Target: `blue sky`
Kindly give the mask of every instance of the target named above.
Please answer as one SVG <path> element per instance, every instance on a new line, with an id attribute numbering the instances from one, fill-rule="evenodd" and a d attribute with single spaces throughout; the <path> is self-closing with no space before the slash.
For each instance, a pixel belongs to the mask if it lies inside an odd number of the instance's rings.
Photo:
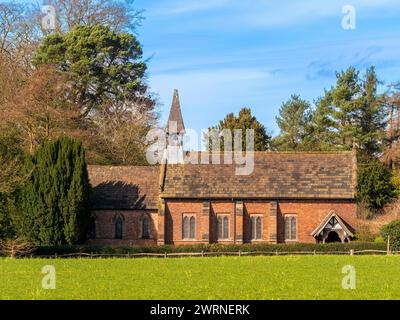
<path id="1" fill-rule="evenodd" d="M 166 122 L 174 88 L 179 88 L 183 114 L 186 127 L 199 131 L 215 124 L 229 112 L 237 112 L 243 107 L 250 107 L 257 118 L 275 135 L 279 133 L 275 120 L 281 103 L 295 93 L 306 99 L 313 101 L 335 82 L 335 71 L 354 66 L 364 72 L 368 66 L 375 64 L 379 78 L 387 84 L 400 80 L 400 0 L 291 0 L 135 0 L 136 7 L 144 10 L 145 19 L 137 33 L 144 48 L 145 57 L 150 58 L 148 77 L 151 90 L 159 95 L 161 122 Z M 343 5 L 353 5 L 356 10 L 356 30 L 346 30 L 342 29 Z"/>

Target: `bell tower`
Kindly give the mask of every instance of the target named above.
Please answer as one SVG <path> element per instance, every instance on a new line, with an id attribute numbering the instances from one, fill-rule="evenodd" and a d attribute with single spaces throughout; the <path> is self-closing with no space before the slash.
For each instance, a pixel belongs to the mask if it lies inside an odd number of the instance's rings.
<path id="1" fill-rule="evenodd" d="M 168 163 L 172 164 L 183 163 L 183 154 L 184 156 L 183 148 L 183 139 L 185 132 L 184 124 L 181 109 L 178 90 L 174 89 L 173 98 L 169 116 L 166 128 L 167 148 L 167 159 Z"/>

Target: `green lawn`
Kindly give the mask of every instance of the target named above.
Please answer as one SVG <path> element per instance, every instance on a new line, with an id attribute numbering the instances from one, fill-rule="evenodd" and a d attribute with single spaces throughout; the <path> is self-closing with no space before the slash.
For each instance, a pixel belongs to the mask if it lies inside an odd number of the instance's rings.
<path id="1" fill-rule="evenodd" d="M 0 299 L 7 299 L 400 299 L 400 256 L 282 256 L 280 257 L 230 257 L 196 258 L 84 259 L 56 259 L 52 260 L 36 259 L 0 259 Z M 53 265 L 56 270 L 56 290 L 44 290 L 41 286 L 43 275 L 40 270 L 46 265 Z M 342 289 L 342 268 L 346 265 L 354 265 L 356 272 L 356 290 L 346 290 Z"/>

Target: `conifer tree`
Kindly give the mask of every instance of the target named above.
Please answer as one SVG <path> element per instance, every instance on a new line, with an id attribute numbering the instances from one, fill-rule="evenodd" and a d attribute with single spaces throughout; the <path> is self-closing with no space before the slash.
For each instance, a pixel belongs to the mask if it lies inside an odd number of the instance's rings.
<path id="1" fill-rule="evenodd" d="M 34 155 L 27 158 L 25 164 L 25 172 L 30 173 L 30 177 L 21 189 L 19 196 L 19 210 L 17 223 L 19 234 L 29 238 L 35 245 L 49 245 L 72 244 L 78 243 L 84 240 L 90 215 L 89 210 L 89 201 L 90 187 L 86 165 L 84 149 L 79 141 L 65 137 L 53 142 L 44 142 Z"/>
<path id="2" fill-rule="evenodd" d="M 299 150 L 307 149 L 308 142 L 310 135 L 310 130 L 311 128 L 310 123 L 312 114 L 311 111 L 311 106 L 309 102 L 301 99 L 299 95 L 292 95 L 290 99 L 283 103 L 279 111 L 279 116 L 276 118 L 277 124 L 280 129 L 280 135 L 273 139 L 273 144 L 276 149 L 284 151 Z"/>
<path id="3" fill-rule="evenodd" d="M 363 156 L 367 158 L 375 156 L 380 150 L 385 126 L 384 122 L 385 116 L 383 107 L 380 98 L 377 94 L 377 89 L 378 81 L 376 76 L 374 67 L 369 68 L 366 73 L 365 77 L 361 78 L 358 71 L 352 67 L 346 70 L 337 74 L 337 80 L 336 85 L 329 90 L 326 90 L 324 96 L 318 99 L 316 109 L 313 118 L 313 136 L 317 145 L 315 149 L 324 150 L 351 150 L 355 141 L 357 143 Z"/>
<path id="4" fill-rule="evenodd" d="M 270 146 L 271 136 L 267 134 L 265 126 L 258 121 L 256 117 L 252 115 L 250 108 L 242 108 L 239 113 L 237 117 L 232 113 L 230 113 L 217 125 L 209 128 L 209 130 L 216 130 L 218 133 L 225 129 L 230 129 L 233 138 L 235 128 L 236 129 L 242 129 L 242 150 L 246 150 L 246 129 L 254 129 L 254 151 L 263 151 L 268 150 Z M 207 145 L 210 150 L 211 148 L 211 139 L 206 133 L 205 140 Z M 221 151 L 224 151 L 224 142 L 222 136 L 220 145 Z M 234 150 L 233 141 L 231 150 Z"/>

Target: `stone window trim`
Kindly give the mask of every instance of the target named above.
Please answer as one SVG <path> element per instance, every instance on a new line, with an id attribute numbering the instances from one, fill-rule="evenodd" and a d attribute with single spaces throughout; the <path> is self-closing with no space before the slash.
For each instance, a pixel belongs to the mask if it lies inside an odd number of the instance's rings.
<path id="1" fill-rule="evenodd" d="M 182 240 L 185 241 L 196 241 L 196 223 L 197 215 L 194 213 L 183 213 L 182 216 Z M 187 226 L 185 226 L 185 221 L 187 221 Z"/>
<path id="2" fill-rule="evenodd" d="M 230 239 L 230 234 L 231 214 L 229 213 L 217 213 L 216 218 L 217 216 L 217 237 L 218 241 L 223 242 L 229 241 Z"/>
<path id="3" fill-rule="evenodd" d="M 284 234 L 285 242 L 298 242 L 298 215 L 294 213 L 284 214 Z M 290 219 L 289 239 L 287 236 L 287 219 Z M 295 221 L 295 237 L 293 237 L 292 232 L 292 225 L 293 221 Z M 294 220 L 291 220 L 293 219 L 294 217 Z"/>
<path id="4" fill-rule="evenodd" d="M 263 239 L 263 235 L 264 221 L 263 216 L 265 216 L 261 213 L 250 213 L 249 216 L 250 234 L 250 238 L 251 242 L 255 242 L 262 241 Z M 260 219 L 260 226 L 260 230 L 257 230 L 257 219 Z M 259 232 L 259 237 L 258 235 Z"/>

